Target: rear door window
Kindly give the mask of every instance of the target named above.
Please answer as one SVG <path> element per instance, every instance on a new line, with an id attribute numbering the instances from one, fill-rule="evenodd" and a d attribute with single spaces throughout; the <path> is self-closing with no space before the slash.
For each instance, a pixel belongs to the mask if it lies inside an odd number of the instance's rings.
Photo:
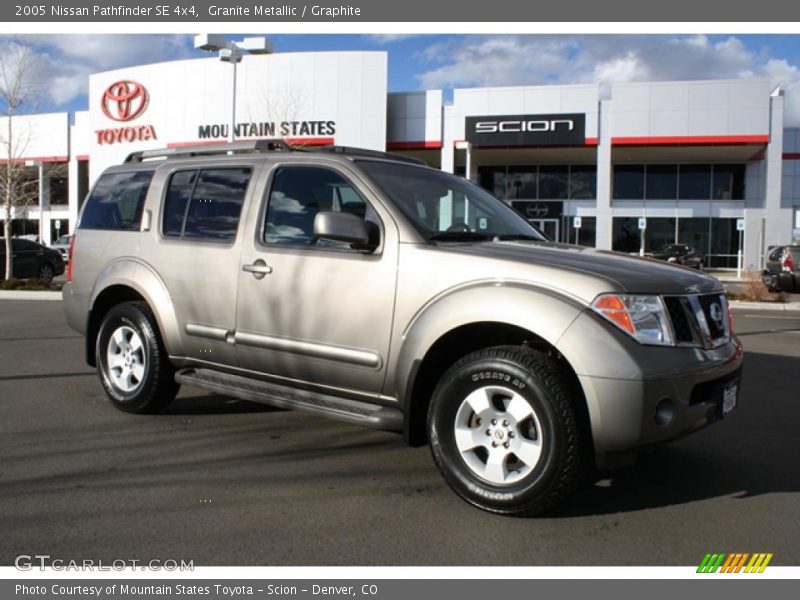
<path id="1" fill-rule="evenodd" d="M 165 199 L 162 226 L 162 230 L 165 236 L 186 239 L 203 239 L 226 241 L 234 239 L 237 231 L 242 207 L 251 175 L 251 168 L 218 168 L 175 172 L 170 178 Z"/>
<path id="2" fill-rule="evenodd" d="M 79 227 L 85 229 L 120 231 L 138 231 L 140 227 L 143 205 L 152 177 L 152 171 L 137 171 L 135 172 L 110 173 L 102 175 L 95 185 L 87 200 Z"/>

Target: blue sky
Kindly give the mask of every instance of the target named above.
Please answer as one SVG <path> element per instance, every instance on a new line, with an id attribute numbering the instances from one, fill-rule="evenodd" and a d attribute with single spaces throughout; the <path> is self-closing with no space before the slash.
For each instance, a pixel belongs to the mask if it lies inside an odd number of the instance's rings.
<path id="1" fill-rule="evenodd" d="M 388 53 L 390 91 L 443 88 L 447 99 L 452 88 L 489 85 L 552 84 L 652 80 L 761 77 L 785 87 L 787 98 L 787 122 L 800 126 L 800 36 L 782 35 L 471 35 L 309 35 L 269 35 L 276 52 L 343 50 L 382 50 Z M 41 35 L 36 38 L 43 71 L 50 74 L 49 84 L 42 94 L 38 110 L 84 110 L 87 106 L 88 75 L 95 72 L 134 65 L 175 59 L 209 56 L 192 48 L 192 35 L 82 35 Z M 15 42 L 14 36 L 0 36 L 0 54 Z"/>

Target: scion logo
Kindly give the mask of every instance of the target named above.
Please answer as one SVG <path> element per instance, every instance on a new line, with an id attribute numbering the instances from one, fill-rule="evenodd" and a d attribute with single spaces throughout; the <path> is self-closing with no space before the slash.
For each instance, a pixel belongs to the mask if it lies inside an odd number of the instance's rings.
<path id="1" fill-rule="evenodd" d="M 480 121 L 475 124 L 475 131 L 477 134 L 498 133 L 542 132 L 555 131 L 560 127 L 564 128 L 568 131 L 572 131 L 575 127 L 575 121 L 571 119 L 555 119 L 551 120 L 512 120 Z"/>
<path id="2" fill-rule="evenodd" d="M 465 123 L 465 139 L 475 147 L 554 146 L 585 145 L 585 113 L 560 113 L 559 114 L 483 116 L 467 117 Z"/>
<path id="3" fill-rule="evenodd" d="M 549 210 L 547 206 L 541 203 L 532 203 L 525 206 L 525 211 L 526 215 L 530 218 L 540 218 L 544 217 L 548 215 Z"/>
<path id="4" fill-rule="evenodd" d="M 135 119 L 145 111 L 149 102 L 149 94 L 146 88 L 140 83 L 129 80 L 120 80 L 110 85 L 105 91 L 101 99 L 101 109 L 107 118 L 120 122 L 126 122 Z"/>
<path id="5" fill-rule="evenodd" d="M 716 302 L 709 305 L 709 315 L 716 325 L 718 327 L 722 328 L 723 324 L 723 312 L 721 306 Z"/>

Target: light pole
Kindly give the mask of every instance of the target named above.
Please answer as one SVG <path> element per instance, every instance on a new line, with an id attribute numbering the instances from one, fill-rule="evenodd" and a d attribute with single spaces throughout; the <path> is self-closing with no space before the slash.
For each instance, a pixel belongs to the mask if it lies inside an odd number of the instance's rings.
<path id="1" fill-rule="evenodd" d="M 194 39 L 194 47 L 199 50 L 210 51 L 218 51 L 220 60 L 224 62 L 229 62 L 233 65 L 232 88 L 231 121 L 228 141 L 232 143 L 235 139 L 236 119 L 237 71 L 237 65 L 245 54 L 267 54 L 272 53 L 272 44 L 264 37 L 249 37 L 239 41 L 232 41 L 219 34 L 197 34 Z"/>

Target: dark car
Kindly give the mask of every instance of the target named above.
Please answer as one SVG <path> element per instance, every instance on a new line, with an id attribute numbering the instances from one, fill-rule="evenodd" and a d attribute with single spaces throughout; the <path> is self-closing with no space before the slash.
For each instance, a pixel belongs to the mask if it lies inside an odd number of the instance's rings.
<path id="1" fill-rule="evenodd" d="M 43 245 L 26 239 L 15 238 L 11 240 L 13 255 L 13 277 L 22 279 L 36 277 L 48 284 L 56 276 L 63 274 L 65 269 L 63 260 L 59 251 L 51 249 Z M 5 265 L 6 255 L 5 238 L 0 238 L 0 279 L 5 278 Z"/>
<path id="2" fill-rule="evenodd" d="M 778 246 L 770 251 L 767 258 L 766 267 L 762 274 L 762 280 L 770 292 L 800 293 L 800 246 Z"/>
<path id="3" fill-rule="evenodd" d="M 662 246 L 650 255 L 653 258 L 660 260 L 698 269 L 702 269 L 705 261 L 705 255 L 692 246 L 684 244 L 667 244 Z"/>

